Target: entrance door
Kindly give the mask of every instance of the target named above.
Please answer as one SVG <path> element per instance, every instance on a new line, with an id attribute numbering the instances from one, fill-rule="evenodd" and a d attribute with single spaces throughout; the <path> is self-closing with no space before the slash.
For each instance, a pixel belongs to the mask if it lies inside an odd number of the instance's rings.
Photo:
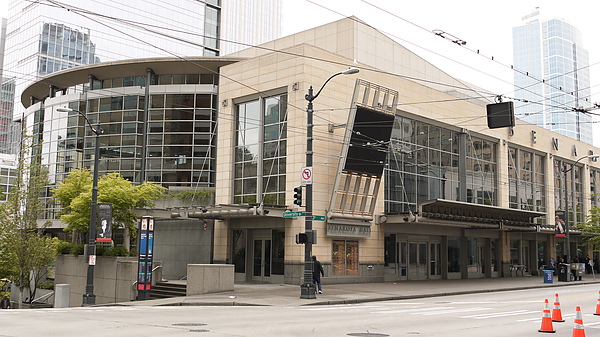
<path id="1" fill-rule="evenodd" d="M 406 280 L 408 275 L 407 254 L 407 248 L 408 244 L 405 240 L 400 242 L 396 242 L 396 275 L 400 276 L 400 280 Z"/>
<path id="2" fill-rule="evenodd" d="M 441 278 L 441 243 L 429 243 L 430 251 L 429 259 L 430 263 L 429 276 L 431 278 Z"/>
<path id="3" fill-rule="evenodd" d="M 423 280 L 427 279 L 427 269 L 428 265 L 427 260 L 427 243 L 420 243 L 410 242 L 408 252 L 408 280 Z"/>
<path id="4" fill-rule="evenodd" d="M 271 239 L 254 239 L 252 249 L 253 247 L 252 274 L 252 280 L 255 281 L 265 282 L 269 282 L 271 274 Z"/>

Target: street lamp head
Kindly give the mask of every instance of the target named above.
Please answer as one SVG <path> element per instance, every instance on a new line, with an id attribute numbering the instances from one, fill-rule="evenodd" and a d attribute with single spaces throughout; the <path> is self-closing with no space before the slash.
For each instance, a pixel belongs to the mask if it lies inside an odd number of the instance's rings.
<path id="1" fill-rule="evenodd" d="M 341 74 L 347 75 L 351 74 L 355 74 L 359 72 L 359 69 L 357 68 L 351 67 L 353 68 L 348 68 L 348 69 L 341 72 Z"/>
<path id="2" fill-rule="evenodd" d="M 59 112 L 72 112 L 76 111 L 76 110 L 69 108 L 64 108 L 60 107 L 56 109 Z"/>
<path id="3" fill-rule="evenodd" d="M 600 154 L 593 154 L 588 156 L 589 159 L 593 159 L 600 158 Z"/>

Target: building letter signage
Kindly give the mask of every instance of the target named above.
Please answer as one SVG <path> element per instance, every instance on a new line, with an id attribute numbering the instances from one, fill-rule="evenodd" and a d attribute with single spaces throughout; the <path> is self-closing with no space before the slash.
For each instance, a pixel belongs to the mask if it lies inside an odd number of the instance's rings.
<path id="1" fill-rule="evenodd" d="M 552 146 L 553 150 L 558 150 L 559 148 L 559 144 L 558 139 L 553 137 L 551 141 L 552 142 Z"/>
<path id="2" fill-rule="evenodd" d="M 327 235 L 330 236 L 358 237 L 370 237 L 371 230 L 372 229 L 368 226 L 342 225 L 328 224 L 327 229 Z"/>

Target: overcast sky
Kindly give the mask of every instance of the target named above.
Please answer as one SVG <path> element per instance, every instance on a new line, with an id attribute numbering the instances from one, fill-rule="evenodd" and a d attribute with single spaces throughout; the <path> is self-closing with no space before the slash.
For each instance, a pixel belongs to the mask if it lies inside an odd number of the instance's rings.
<path id="1" fill-rule="evenodd" d="M 284 36 L 353 15 L 389 36 L 414 52 L 453 76 L 472 83 L 496 94 L 512 94 L 514 72 L 509 68 L 512 63 L 512 28 L 524 24 L 522 17 L 531 13 L 538 6 L 542 18 L 560 18 L 577 27 L 582 32 L 584 48 L 588 50 L 590 57 L 590 66 L 592 102 L 600 102 L 600 42 L 598 38 L 600 27 L 598 20 L 600 1 L 594 0 L 540 0 L 536 1 L 526 0 L 487 1 L 483 0 L 423 0 L 419 1 L 397 0 L 284 0 L 283 18 Z M 432 30 L 442 30 L 468 43 L 463 47 L 432 34 Z M 600 135 L 600 118 L 596 118 L 594 126 L 594 135 Z M 600 145 L 600 136 L 595 136 L 595 146 Z M 476 54 L 477 49 L 481 55 Z"/>
<path id="2" fill-rule="evenodd" d="M 284 24 L 284 36 L 333 21 L 343 17 L 353 15 L 385 33 L 413 51 L 452 75 L 498 93 L 503 93 L 512 90 L 513 72 L 505 66 L 512 65 L 512 28 L 522 24 L 522 17 L 532 12 L 535 7 L 539 7 L 543 16 L 564 19 L 582 32 L 584 40 L 584 46 L 590 53 L 590 65 L 600 62 L 600 51 L 597 35 L 600 27 L 597 16 L 600 5 L 600 1 L 514 0 L 492 2 L 479 0 L 432 1 L 382 0 L 330 0 L 324 1 L 284 0 L 283 20 Z M 467 42 L 464 48 L 441 38 L 429 32 L 436 29 L 444 31 Z M 600 64 L 591 66 L 592 76 L 592 85 L 600 83 Z M 495 62 L 476 54 L 474 50 L 488 57 L 494 57 Z M 592 88 L 593 93 L 600 94 L 600 86 Z M 439 57 L 436 53 L 448 58 Z"/>
<path id="3" fill-rule="evenodd" d="M 283 0 L 283 22 L 284 36 L 353 15 L 396 40 L 403 45 L 448 73 L 498 94 L 512 94 L 513 72 L 508 68 L 512 63 L 512 28 L 522 24 L 521 18 L 539 7 L 543 16 L 563 19 L 578 28 L 583 34 L 584 46 L 590 53 L 590 62 L 592 102 L 600 102 L 600 42 L 597 36 L 600 29 L 598 14 L 600 10 L 600 0 L 510 0 L 500 1 L 470 0 L 422 0 L 418 1 L 408 0 Z M 464 48 L 429 32 L 436 29 L 441 30 L 467 42 Z M 8 0 L 0 0 L 0 17 L 7 17 Z M 486 57 L 473 53 L 477 50 Z M 488 60 L 493 56 L 495 61 Z"/>

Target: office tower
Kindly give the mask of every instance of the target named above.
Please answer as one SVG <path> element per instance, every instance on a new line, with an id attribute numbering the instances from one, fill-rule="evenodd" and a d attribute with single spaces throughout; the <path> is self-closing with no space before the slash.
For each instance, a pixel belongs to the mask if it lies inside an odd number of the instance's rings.
<path id="1" fill-rule="evenodd" d="M 208 0 L 204 1 L 186 0 L 173 0 L 169 1 L 155 0 L 138 1 L 116 0 L 112 1 L 98 0 L 84 2 L 72 0 L 30 2 L 22 0 L 12 0 L 9 6 L 9 17 L 7 27 L 4 76 L 15 80 L 15 103 L 12 115 L 14 119 L 22 119 L 24 110 L 21 101 L 21 93 L 26 85 L 45 75 L 83 65 L 129 59 L 160 57 L 216 56 L 246 48 L 247 46 L 272 40 L 281 34 L 281 0 Z M 266 9 L 270 10 L 270 15 L 254 15 L 257 9 Z M 228 42 L 225 48 L 221 50 L 221 39 Z"/>
<path id="2" fill-rule="evenodd" d="M 584 109 L 590 107 L 590 84 L 588 51 L 583 47 L 582 35 L 576 27 L 560 19 L 543 19 L 537 9 L 523 18 L 523 25 L 513 28 L 513 45 L 514 65 L 517 70 L 514 76 L 515 96 L 518 100 L 515 104 L 515 116 L 523 120 L 592 145 L 592 116 L 572 109 Z"/>

